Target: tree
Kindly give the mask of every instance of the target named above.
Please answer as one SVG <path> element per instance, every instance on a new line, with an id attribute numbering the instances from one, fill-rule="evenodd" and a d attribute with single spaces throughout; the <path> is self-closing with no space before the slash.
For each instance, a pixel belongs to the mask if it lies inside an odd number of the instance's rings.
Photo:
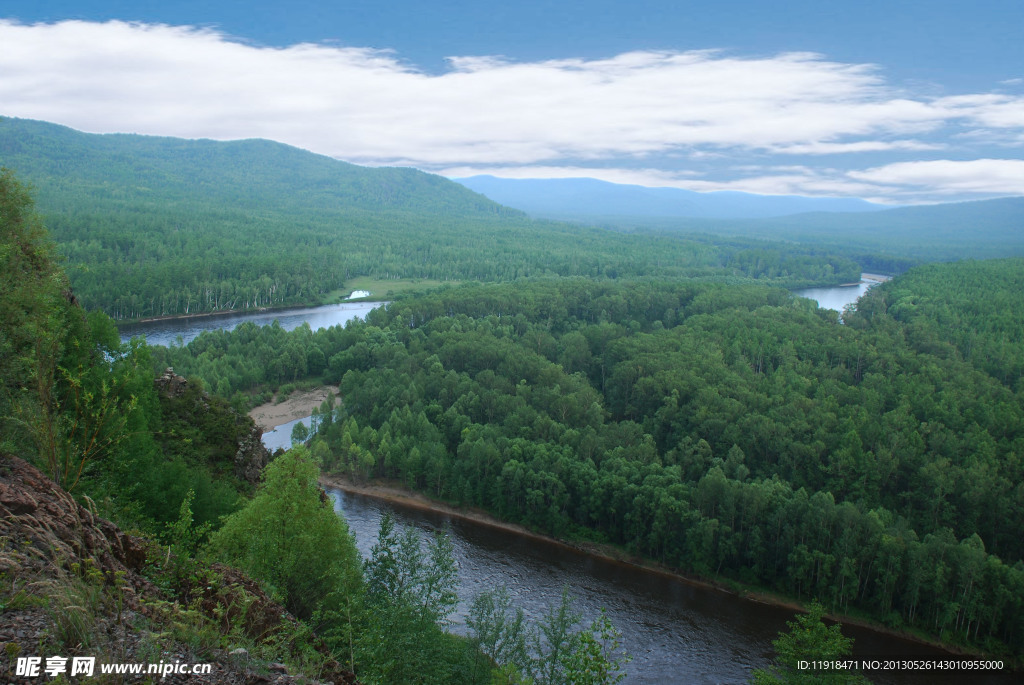
<path id="1" fill-rule="evenodd" d="M 557 607 L 552 607 L 537 625 L 526 623 L 521 609 L 512 610 L 512 603 L 505 587 L 478 595 L 473 602 L 467 622 L 474 646 L 490 659 L 495 667 L 492 671 L 492 683 L 518 683 L 527 682 L 546 685 L 614 685 L 626 677 L 622 669 L 631 659 L 621 649 L 621 634 L 614 628 L 603 609 L 599 617 L 586 628 L 580 628 L 581 614 L 573 609 L 571 597 L 565 587 Z"/>
<path id="2" fill-rule="evenodd" d="M 218 557 L 237 566 L 266 584 L 298 618 L 309 619 L 319 610 L 332 609 L 341 610 L 345 605 L 357 600 L 361 592 L 360 561 L 354 542 L 344 521 L 322 496 L 317 482 L 319 471 L 309 459 L 305 447 L 297 446 L 271 462 L 264 471 L 264 480 L 255 497 L 246 507 L 226 518 L 221 529 L 210 538 L 210 549 Z"/>
<path id="3" fill-rule="evenodd" d="M 0 447 L 37 461 L 52 479 L 68 490 L 74 490 L 90 462 L 106 454 L 126 437 L 124 430 L 137 399 L 122 392 L 135 379 L 139 364 L 139 347 L 120 344 L 114 324 L 99 311 L 86 317 L 58 264 L 55 251 L 35 210 L 30 195 L 7 169 L 0 169 L 0 408 Z"/>
<path id="4" fill-rule="evenodd" d="M 622 669 L 632 658 L 621 652 L 621 634 L 613 625 L 602 607 L 600 616 L 591 623 L 589 629 L 580 632 L 577 647 L 565 660 L 567 677 L 566 681 L 575 685 L 613 685 L 622 681 L 627 676 Z"/>
<path id="5" fill-rule="evenodd" d="M 752 681 L 755 685 L 804 684 L 851 685 L 869 682 L 857 672 L 846 670 L 815 670 L 806 665 L 814 661 L 840 661 L 849 657 L 852 651 L 853 639 L 844 637 L 838 624 L 827 626 L 823 623 L 824 607 L 816 601 L 811 606 L 808 613 L 788 622 L 789 632 L 780 634 L 773 642 L 776 653 L 774 664 L 766 669 L 755 669 Z"/>
<path id="6" fill-rule="evenodd" d="M 439 683 L 476 682 L 479 654 L 470 651 L 460 639 L 443 631 L 442 627 L 457 605 L 457 571 L 450 537 L 440 532 L 423 548 L 418 532 L 412 527 L 397 528 L 391 514 L 384 514 L 377 540 L 364 567 L 367 592 L 366 630 L 360 635 L 357 653 L 360 677 L 368 682 L 409 683 Z"/>
<path id="7" fill-rule="evenodd" d="M 507 671 L 525 674 L 532 671 L 532 661 L 527 644 L 532 640 L 532 628 L 525 620 L 522 608 L 517 608 L 513 611 L 512 600 L 506 588 L 503 586 L 493 591 L 482 593 L 474 599 L 466 622 L 475 647 L 500 667 L 508 667 Z"/>
<path id="8" fill-rule="evenodd" d="M 309 428 L 306 427 L 305 424 L 301 422 L 295 424 L 292 429 L 290 438 L 293 446 L 301 443 L 305 443 L 310 434 Z"/>

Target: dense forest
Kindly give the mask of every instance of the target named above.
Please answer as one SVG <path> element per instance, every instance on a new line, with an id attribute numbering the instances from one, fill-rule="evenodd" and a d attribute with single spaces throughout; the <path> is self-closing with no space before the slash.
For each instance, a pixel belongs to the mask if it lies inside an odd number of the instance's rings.
<path id="1" fill-rule="evenodd" d="M 23 627 L 1 657 L 9 666 L 42 620 L 41 648 L 69 656 L 85 655 L 106 663 L 162 658 L 214 663 L 226 679 L 241 669 L 248 682 L 282 670 L 341 683 L 533 683 L 619 682 L 625 661 L 615 629 L 604 618 L 585 626 L 567 595 L 536 623 L 526 621 L 499 588 L 473 599 L 466 638 L 444 631 L 456 603 L 456 568 L 449 539 L 440 533 L 424 545 L 418 533 L 385 520 L 369 559 L 361 560 L 347 528 L 318 486 L 319 469 L 300 446 L 267 463 L 259 480 L 238 470 L 243 444 L 256 426 L 194 380 L 156 378 L 145 344 L 121 344 L 112 320 L 100 312 L 86 313 L 76 301 L 28 194 L 6 169 L 0 173 L 0 351 L 0 512 L 0 616 Z M 89 508 L 78 508 L 74 531 L 38 503 L 45 494 L 62 513 L 79 507 L 68 492 Z M 110 540 L 133 555 L 132 568 L 119 567 Z M 35 465 L 53 481 L 36 478 L 24 460 Z M 244 668 L 230 657 L 237 652 L 244 654 Z M 15 498 L 40 486 L 27 502 Z M 97 514 L 112 517 L 121 529 L 99 519 Z"/>
<path id="2" fill-rule="evenodd" d="M 876 288 L 841 325 L 832 313 L 781 289 L 677 281 L 620 283 L 557 279 L 445 288 L 426 296 L 402 298 L 357 323 L 315 332 L 243 325 L 232 333 L 205 333 L 185 347 L 154 350 L 155 362 L 194 373 L 244 405 L 245 394 L 310 375 L 341 386 L 342 403 L 321 410 L 310 452 L 327 468 L 362 478 L 394 478 L 435 497 L 478 507 L 556 536 L 610 542 L 689 574 L 729 579 L 803 598 L 816 597 L 835 611 L 868 615 L 887 624 L 986 649 L 1019 653 L 1023 642 L 1024 552 L 1018 532 L 1024 527 L 1024 385 L 999 363 L 1024 326 L 1024 290 L 1008 288 L 1024 271 L 1022 259 L 929 266 Z M 961 350 L 963 327 L 974 330 L 970 350 Z M 974 326 L 973 319 L 997 307 L 987 326 Z M 950 283 L 958 285 L 957 297 L 943 297 Z"/>
<path id="3" fill-rule="evenodd" d="M 259 579 L 342 663 L 368 682 L 419 678 L 425 682 L 568 681 L 583 668 L 621 668 L 613 627 L 579 626 L 566 599 L 521 647 L 500 651 L 517 615 L 500 591 L 474 604 L 476 630 L 467 641 L 443 632 L 452 605 L 450 553 L 442 536 L 423 548 L 407 531 L 384 529 L 371 560 L 358 562 L 346 531 L 316 489 L 317 468 L 359 479 L 387 479 L 452 503 L 473 506 L 560 538 L 614 545 L 681 573 L 768 591 L 980 651 L 1018 657 L 1024 649 L 1024 287 L 1022 258 L 918 266 L 873 290 L 842 319 L 784 288 L 855 280 L 863 263 L 819 248 L 667 232 L 634 234 L 532 220 L 436 177 L 409 170 L 365 170 L 263 140 L 234 143 L 88 135 L 40 123 L 0 119 L 0 154 L 32 180 L 55 241 L 48 239 L 25 191 L 6 170 L 0 178 L 0 227 L 4 228 L 0 300 L 0 458 L 24 457 L 105 515 L 141 531 L 185 561 L 154 575 L 154 582 L 184 601 L 198 565 L 227 560 Z M 316 302 L 355 274 L 460 281 L 424 294 L 403 294 L 359 321 L 318 331 L 246 324 L 167 348 L 121 343 L 112 319 Z M 234 470 L 237 446 L 252 425 L 237 413 L 298 383 L 340 385 L 341 402 L 320 407 L 309 443 L 272 460 L 259 487 Z M 183 394 L 165 398 L 153 379 L 168 366 L 189 378 Z M 898 271 L 910 266 L 912 258 L 864 253 Z M 322 548 L 337 551 L 326 567 L 309 560 Z M 268 549 L 286 549 L 279 562 L 269 563 Z M 539 640 L 553 630 L 564 642 Z"/>
<path id="4" fill-rule="evenodd" d="M 123 319 L 297 304 L 318 304 L 356 274 L 381 279 L 416 278 L 493 281 L 549 275 L 607 278 L 657 276 L 757 280 L 793 287 L 857 281 L 859 264 L 828 250 L 746 239 L 717 241 L 708 236 L 632 236 L 596 228 L 532 220 L 446 179 L 410 169 L 359 167 L 269 141 L 214 142 L 124 135 L 90 135 L 47 123 L 0 118 L 0 162 L 33 184 L 44 219 L 66 261 L 71 283 L 84 306 Z"/>

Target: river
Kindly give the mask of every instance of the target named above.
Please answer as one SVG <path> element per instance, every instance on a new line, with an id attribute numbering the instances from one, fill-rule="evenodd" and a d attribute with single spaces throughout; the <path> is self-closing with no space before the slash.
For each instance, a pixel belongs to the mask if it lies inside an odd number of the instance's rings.
<path id="1" fill-rule="evenodd" d="M 820 307 L 834 310 L 842 313 L 846 306 L 854 303 L 873 286 L 887 279 L 888 277 L 862 274 L 860 282 L 855 284 L 836 286 L 796 289 L 792 292 L 798 296 L 815 300 Z"/>
<path id="2" fill-rule="evenodd" d="M 559 601 L 563 586 L 568 587 L 588 625 L 602 607 L 621 634 L 623 646 L 633 659 L 627 667 L 627 683 L 746 683 L 753 668 L 768 666 L 773 653 L 771 642 L 793 617 L 793 611 L 739 597 L 664 574 L 586 554 L 555 543 L 467 519 L 383 499 L 328 488 L 336 510 L 346 518 L 362 555 L 368 557 L 384 513 L 390 511 L 399 523 L 425 531 L 449 530 L 459 569 L 459 595 L 462 600 L 450 630 L 464 635 L 467 609 L 474 595 L 504 585 L 526 615 L 535 621 Z M 855 639 L 855 657 L 941 656 L 940 650 L 857 627 L 845 626 L 842 633 Z M 890 674 L 871 672 L 873 683 L 961 683 L 964 675 L 929 672 Z M 1006 675 L 971 675 L 976 684 L 1017 682 Z"/>
<path id="3" fill-rule="evenodd" d="M 589 623 L 603 606 L 616 627 L 622 632 L 624 647 L 634 660 L 627 666 L 629 683 L 745 683 L 752 669 L 770 663 L 773 640 L 793 617 L 793 612 L 643 569 L 577 552 L 564 546 L 464 519 L 366 496 L 330 490 L 336 509 L 346 517 L 362 554 L 367 555 L 375 539 L 383 513 L 390 510 L 401 523 L 425 530 L 450 529 L 459 568 L 459 593 L 462 601 L 451 629 L 462 633 L 469 601 L 478 593 L 504 584 L 526 614 L 535 620 L 558 601 L 563 587 L 567 587 Z M 276 319 L 289 331 L 307 321 L 314 329 L 334 325 L 365 314 L 380 303 L 351 303 L 303 309 L 158 321 L 122 327 L 122 336 L 145 335 L 150 344 L 171 344 L 180 335 L 185 343 L 203 330 L 233 328 L 245 320 L 267 325 Z M 856 657 L 942 655 L 939 650 L 860 628 L 847 626 L 842 631 L 855 639 Z M 964 681 L 962 674 L 934 672 L 870 673 L 870 678 L 877 683 L 958 683 Z M 810 289 L 796 292 L 837 311 L 867 290 L 868 282 L 856 287 Z M 1008 674 L 971 674 L 974 684 L 1018 682 Z M 275 445 L 288 446 L 293 423 L 278 428 Z M 830 291 L 842 299 L 828 299 Z"/>
<path id="4" fill-rule="evenodd" d="M 352 302 L 319 306 L 269 310 L 265 311 L 179 317 L 120 325 L 119 330 L 122 341 L 127 341 L 133 337 L 145 336 L 148 344 L 169 346 L 181 338 L 181 344 L 187 344 L 205 330 L 231 330 L 248 320 L 258 325 L 270 325 L 276 320 L 284 329 L 290 331 L 307 322 L 314 331 L 345 323 L 354 318 L 363 318 L 371 310 L 386 303 L 376 302 Z"/>
<path id="5" fill-rule="evenodd" d="M 259 325 L 271 325 L 275 320 L 286 330 L 290 331 L 308 322 L 313 331 L 344 323 L 354 318 L 363 318 L 371 310 L 386 303 L 376 302 L 344 302 L 339 304 L 250 312 L 204 315 L 153 320 L 144 322 L 119 325 L 119 330 L 123 343 L 134 337 L 145 336 L 148 344 L 167 346 L 177 343 L 180 336 L 180 344 L 187 344 L 205 330 L 231 330 L 247 320 Z M 796 295 L 816 300 L 820 306 L 841 312 L 846 305 L 854 302 L 873 285 L 877 284 L 878 280 L 867 280 L 862 277 L 861 282 L 855 285 L 800 289 L 793 291 Z M 368 295 L 367 291 L 355 291 L 351 297 Z"/>

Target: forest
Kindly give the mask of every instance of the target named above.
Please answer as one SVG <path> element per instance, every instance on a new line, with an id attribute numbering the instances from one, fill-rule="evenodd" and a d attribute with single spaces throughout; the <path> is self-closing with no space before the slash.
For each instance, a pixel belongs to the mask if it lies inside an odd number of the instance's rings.
<path id="1" fill-rule="evenodd" d="M 442 532 L 423 544 L 419 532 L 385 520 L 369 558 L 361 560 L 344 519 L 337 515 L 318 484 L 319 469 L 302 446 L 274 456 L 255 484 L 237 472 L 240 439 L 256 426 L 195 380 L 170 393 L 158 390 L 148 348 L 142 342 L 121 343 L 112 321 L 102 312 L 86 313 L 76 299 L 26 190 L 5 170 L 0 172 L 0 479 L 0 510 L 0 615 L 3 626 L 46 624 L 41 646 L 48 654 L 83 655 L 110 662 L 152 659 L 153 655 L 214 664 L 231 675 L 239 669 L 226 648 L 245 655 L 247 679 L 259 682 L 282 670 L 337 682 L 390 683 L 617 683 L 628 658 L 618 645 L 618 633 L 604 617 L 585 625 L 567 593 L 538 621 L 527 621 L 500 588 L 472 598 L 465 638 L 445 631 L 458 599 L 452 544 Z M 62 509 L 83 504 L 79 533 L 105 538 L 98 524 L 141 558 L 132 563 L 141 571 L 110 570 L 110 549 L 84 557 L 96 540 L 78 539 L 47 511 L 12 497 L 34 483 L 11 480 L 29 469 L 23 458 L 46 475 L 36 496 L 62 499 Z M 21 639 L 6 644 L 2 658 L 6 673 L 23 647 Z M 131 641 L 106 632 L 112 624 L 133 635 Z"/>
<path id="2" fill-rule="evenodd" d="M 42 217 L 9 171 L 0 178 L 3 242 L 0 354 L 0 451 L 35 462 L 61 486 L 95 503 L 100 513 L 147 534 L 184 559 L 230 561 L 259 579 L 361 676 L 374 683 L 436 665 L 433 681 L 472 672 L 469 682 L 488 682 L 494 664 L 539 682 L 558 682 L 571 669 L 621 666 L 611 625 L 575 626 L 569 604 L 552 609 L 546 629 L 561 625 L 568 649 L 535 641 L 502 656 L 484 637 L 515 625 L 515 612 L 500 594 L 481 598 L 477 640 L 468 644 L 443 632 L 451 604 L 443 538 L 420 557 L 402 530 L 384 532 L 375 561 L 357 564 L 344 530 L 317 498 L 317 469 L 361 480 L 383 479 L 457 505 L 473 506 L 558 538 L 613 546 L 682 574 L 779 595 L 974 651 L 1019 658 L 1024 649 L 1024 312 L 1024 258 L 915 265 L 916 258 L 865 253 L 854 259 L 820 247 L 705 235 L 628 233 L 529 219 L 436 177 L 409 170 L 364 170 L 262 140 L 228 143 L 82 134 L 34 122 L 0 119 L 0 151 L 33 183 Z M 246 324 L 167 348 L 120 342 L 113 319 L 318 302 L 354 275 L 460 281 L 425 293 L 404 293 L 358 322 L 317 331 Z M 234 476 L 231 459 L 246 425 L 237 413 L 299 384 L 339 384 L 341 401 L 318 409 L 309 443 L 273 460 L 260 487 Z M 786 288 L 854 281 L 869 260 L 905 273 L 875 288 L 842 318 Z M 281 501 L 297 510 L 294 554 L 268 568 L 266 549 L 283 544 L 260 521 L 287 522 Z M 177 401 L 159 397 L 152 380 L 168 366 L 189 378 L 189 391 Z M 193 567 L 184 562 L 161 584 L 185 594 Z M 320 569 L 303 556 L 327 545 L 337 550 L 338 564 Z M 383 648 L 385 634 L 409 638 L 402 648 Z M 315 580 L 320 600 L 306 602 Z"/>
<path id="3" fill-rule="evenodd" d="M 1024 383 L 1013 365 L 1024 320 L 1024 290 L 1012 288 L 1024 272 L 1024 259 L 930 265 L 875 288 L 844 321 L 783 289 L 685 281 L 607 282 L 565 278 L 443 288 L 428 295 L 405 297 L 369 314 L 366 321 L 314 332 L 244 325 L 232 332 L 205 333 L 185 347 L 154 348 L 154 362 L 197 375 L 244 407 L 248 395 L 303 377 L 341 384 L 341 403 L 319 410 L 309 451 L 324 468 L 359 478 L 391 478 L 442 500 L 479 507 L 557 537 L 613 543 L 686 574 L 725 579 L 803 599 L 818 598 L 827 608 L 975 648 L 1019 655 L 1023 643 L 1024 553 L 1019 534 L 1024 524 Z"/>
<path id="4" fill-rule="evenodd" d="M 353 277 L 497 281 L 543 276 L 703 278 L 769 282 L 791 287 L 855 282 L 861 272 L 857 262 L 832 250 L 745 238 L 723 240 L 704 235 L 633 236 L 597 228 L 530 219 L 446 179 L 410 169 L 359 167 L 269 141 L 214 142 L 122 135 L 93 135 L 42 122 L 0 118 L 0 162 L 33 186 L 39 210 L 63 256 L 72 286 L 86 309 L 101 309 L 116 320 L 302 304 L 318 304 Z"/>

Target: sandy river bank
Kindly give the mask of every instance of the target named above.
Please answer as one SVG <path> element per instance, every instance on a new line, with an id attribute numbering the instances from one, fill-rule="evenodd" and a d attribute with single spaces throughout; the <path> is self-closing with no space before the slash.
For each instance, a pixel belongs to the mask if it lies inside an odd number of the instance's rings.
<path id="1" fill-rule="evenodd" d="M 250 410 L 249 415 L 265 432 L 296 419 L 303 418 L 311 415 L 314 408 L 318 408 L 330 393 L 337 396 L 339 388 L 335 386 L 324 386 L 313 390 L 304 391 L 300 390 L 295 391 L 284 401 L 279 403 L 274 400 Z"/>

